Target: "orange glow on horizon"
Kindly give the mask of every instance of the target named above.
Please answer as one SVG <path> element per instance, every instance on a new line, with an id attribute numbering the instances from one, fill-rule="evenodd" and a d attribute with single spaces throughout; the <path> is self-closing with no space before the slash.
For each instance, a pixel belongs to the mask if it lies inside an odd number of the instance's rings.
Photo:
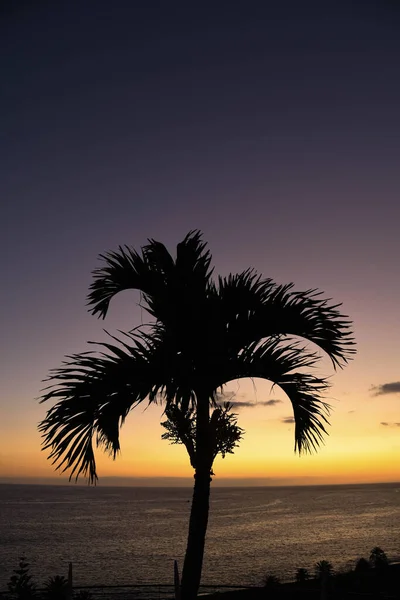
<path id="1" fill-rule="evenodd" d="M 400 428 L 382 426 L 377 417 L 377 404 L 385 421 L 396 421 L 397 402 L 388 397 L 369 401 L 351 394 L 341 397 L 339 384 L 347 385 L 344 375 L 339 373 L 337 391 L 340 401 L 335 401 L 325 442 L 316 454 L 299 457 L 294 453 L 294 425 L 286 420 L 292 414 L 290 402 L 277 390 L 272 397 L 270 383 L 258 381 L 255 389 L 252 382 L 244 380 L 231 386 L 237 400 L 249 402 L 252 407 L 241 409 L 238 414 L 238 423 L 246 432 L 236 453 L 215 461 L 215 485 L 231 479 L 247 479 L 285 484 L 318 483 L 387 482 L 400 480 Z M 161 439 L 162 406 L 134 410 L 121 430 L 121 452 L 115 461 L 98 449 L 96 454 L 99 478 L 116 477 L 133 477 L 150 478 L 165 477 L 192 478 L 193 474 L 184 446 L 172 445 Z M 55 481 L 60 480 L 60 475 L 47 459 L 47 453 L 40 451 L 40 437 L 35 425 L 44 415 L 44 405 L 34 406 L 20 420 L 18 437 L 7 427 L 2 435 L 3 451 L 0 456 L 0 478 L 50 478 Z M 265 406 L 261 403 L 271 397 L 280 401 L 272 406 Z"/>

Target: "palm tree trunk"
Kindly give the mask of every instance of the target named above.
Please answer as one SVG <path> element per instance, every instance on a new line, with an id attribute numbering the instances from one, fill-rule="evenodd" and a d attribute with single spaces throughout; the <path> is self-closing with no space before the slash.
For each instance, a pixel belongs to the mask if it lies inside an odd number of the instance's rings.
<path id="1" fill-rule="evenodd" d="M 195 480 L 192 501 L 187 546 L 182 574 L 181 591 L 181 600 L 194 600 L 197 596 L 200 584 L 209 511 L 209 499 L 210 491 L 212 459 L 209 447 L 209 400 L 208 395 L 197 395 L 196 449 L 196 457 Z"/>
<path id="2" fill-rule="evenodd" d="M 200 585 L 204 552 L 206 532 L 208 523 L 209 505 L 210 481 L 210 472 L 200 472 L 197 470 L 195 476 L 195 480 L 189 526 L 189 530 L 187 546 L 182 574 L 181 591 L 181 600 L 194 600 L 197 596 L 198 590 Z"/>

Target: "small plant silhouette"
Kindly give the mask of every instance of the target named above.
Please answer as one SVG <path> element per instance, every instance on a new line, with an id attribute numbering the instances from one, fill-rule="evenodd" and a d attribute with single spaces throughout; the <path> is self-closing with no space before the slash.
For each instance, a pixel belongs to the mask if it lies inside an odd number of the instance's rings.
<path id="1" fill-rule="evenodd" d="M 310 574 L 306 568 L 298 568 L 296 572 L 295 578 L 297 583 L 302 584 L 303 584 L 310 578 Z"/>
<path id="2" fill-rule="evenodd" d="M 32 580 L 32 576 L 30 573 L 30 567 L 24 556 L 19 559 L 19 567 L 13 571 L 15 573 L 10 578 L 7 587 L 13 598 L 17 598 L 19 600 L 29 600 L 35 597 L 36 587 Z"/>
<path id="3" fill-rule="evenodd" d="M 373 567 L 377 569 L 381 569 L 387 567 L 389 563 L 389 561 L 386 554 L 380 547 L 376 546 L 371 550 L 370 559 L 370 563 Z"/>
<path id="4" fill-rule="evenodd" d="M 322 561 L 317 562 L 315 566 L 315 572 L 317 579 L 330 578 L 333 574 L 334 570 L 332 565 L 329 561 L 325 560 L 320 560 Z"/>
<path id="5" fill-rule="evenodd" d="M 270 591 L 275 590 L 280 587 L 281 583 L 280 579 L 277 576 L 273 575 L 268 575 L 265 577 L 264 584 L 264 588 Z"/>
<path id="6" fill-rule="evenodd" d="M 357 560 L 355 567 L 355 572 L 358 573 L 365 573 L 369 571 L 371 566 L 369 561 L 363 557 L 362 557 Z"/>
<path id="7" fill-rule="evenodd" d="M 48 579 L 44 586 L 44 596 L 45 600 L 66 600 L 68 593 L 68 583 L 67 579 L 63 576 L 59 576 L 57 575 Z"/>

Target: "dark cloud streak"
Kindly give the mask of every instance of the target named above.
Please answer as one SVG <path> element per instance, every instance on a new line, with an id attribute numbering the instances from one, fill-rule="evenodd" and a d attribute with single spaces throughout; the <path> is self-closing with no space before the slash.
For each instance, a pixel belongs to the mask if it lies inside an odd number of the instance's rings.
<path id="1" fill-rule="evenodd" d="M 278 404 L 282 403 L 282 400 L 278 400 L 272 399 L 272 400 L 257 402 L 240 401 L 234 402 L 236 401 L 231 401 L 232 405 L 233 403 L 233 408 L 254 408 L 260 406 L 274 406 Z"/>
<path id="2" fill-rule="evenodd" d="M 281 422 L 285 424 L 293 424 L 295 422 L 294 417 L 285 417 L 281 419 Z"/>
<path id="3" fill-rule="evenodd" d="M 371 391 L 373 396 L 378 396 L 382 395 L 395 394 L 400 393 L 400 381 L 396 381 L 398 382 L 392 382 L 386 383 L 371 387 L 370 390 Z"/>

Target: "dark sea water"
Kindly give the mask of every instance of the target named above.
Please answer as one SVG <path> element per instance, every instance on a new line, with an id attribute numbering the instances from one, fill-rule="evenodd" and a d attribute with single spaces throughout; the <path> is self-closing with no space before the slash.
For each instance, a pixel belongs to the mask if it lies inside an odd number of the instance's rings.
<path id="1" fill-rule="evenodd" d="M 126 488 L 62 486 L 0 485 L 0 590 L 5 589 L 7 581 L 20 556 L 26 556 L 37 581 L 42 582 L 51 575 L 67 574 L 69 560 L 74 564 L 74 581 L 76 585 L 147 583 L 170 583 L 173 579 L 173 560 L 177 559 L 181 568 L 185 549 L 190 506 L 191 490 L 187 488 Z M 381 546 L 391 559 L 400 559 L 400 484 L 373 485 L 257 488 L 213 488 L 212 493 L 203 582 L 210 584 L 259 585 L 267 572 L 291 580 L 297 567 L 312 568 L 317 560 L 328 559 L 338 570 L 362 556 L 368 557 L 372 546 Z"/>

